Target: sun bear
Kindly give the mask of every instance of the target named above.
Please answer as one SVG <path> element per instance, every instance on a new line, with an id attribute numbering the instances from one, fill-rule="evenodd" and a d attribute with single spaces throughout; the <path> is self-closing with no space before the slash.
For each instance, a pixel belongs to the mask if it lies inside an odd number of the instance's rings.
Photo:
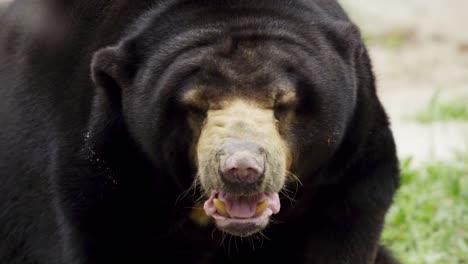
<path id="1" fill-rule="evenodd" d="M 168 259 L 176 263 L 250 263 L 254 262 L 344 264 L 397 263 L 379 241 L 385 217 L 399 183 L 398 161 L 388 119 L 377 96 L 371 64 L 359 32 L 336 1 L 326 0 L 281 1 L 277 0 L 171 0 L 109 1 L 17 0 L 10 5 L 0 20 L 0 146 L 0 263 L 58 263 L 88 264 L 101 263 L 158 263 Z"/>

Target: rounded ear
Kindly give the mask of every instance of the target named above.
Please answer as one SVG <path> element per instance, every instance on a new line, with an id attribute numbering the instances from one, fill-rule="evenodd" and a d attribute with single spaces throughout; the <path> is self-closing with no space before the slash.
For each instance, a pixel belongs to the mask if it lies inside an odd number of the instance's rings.
<path id="1" fill-rule="evenodd" d="M 135 73 L 135 68 L 134 65 L 137 63 L 132 60 L 132 56 L 125 50 L 123 46 L 117 46 L 113 47 L 108 47 L 98 50 L 93 56 L 91 64 L 91 73 L 92 79 L 97 88 L 106 90 L 110 96 L 116 96 L 120 94 L 121 89 L 129 85 L 133 76 Z"/>
<path id="2" fill-rule="evenodd" d="M 86 136 L 86 143 L 92 152 L 100 156 L 105 156 L 112 153 L 119 144 L 113 144 L 117 140 L 122 141 L 126 134 L 122 111 L 122 90 L 131 85 L 131 81 L 136 71 L 135 62 L 120 45 L 115 47 L 107 47 L 97 51 L 93 57 L 91 65 L 91 76 L 95 86 L 95 91 L 89 120 L 88 127 L 88 132 Z"/>

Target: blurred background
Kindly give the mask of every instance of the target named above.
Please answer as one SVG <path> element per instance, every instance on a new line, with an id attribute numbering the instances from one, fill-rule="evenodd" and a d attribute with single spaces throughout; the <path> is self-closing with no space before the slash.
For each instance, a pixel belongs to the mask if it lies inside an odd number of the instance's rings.
<path id="1" fill-rule="evenodd" d="M 414 264 L 468 264 L 468 258 L 468 0 L 341 0 L 342 5 L 360 28 L 369 49 L 377 80 L 378 93 L 390 117 L 401 163 L 402 181 L 394 205 L 389 212 L 382 242 L 390 247 L 403 263 Z"/>
<path id="2" fill-rule="evenodd" d="M 401 163 L 402 181 L 395 202 L 388 215 L 382 242 L 389 246 L 404 264 L 468 264 L 468 0 L 341 0 L 342 5 L 360 28 L 369 50 L 377 80 L 378 93 L 390 117 Z M 0 6 L 8 4 L 9 0 L 0 0 Z"/>

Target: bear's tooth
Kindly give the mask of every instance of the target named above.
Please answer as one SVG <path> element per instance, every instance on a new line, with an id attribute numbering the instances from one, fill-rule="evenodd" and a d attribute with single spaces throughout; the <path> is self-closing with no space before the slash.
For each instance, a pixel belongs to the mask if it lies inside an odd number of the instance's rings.
<path id="1" fill-rule="evenodd" d="M 221 215 L 225 217 L 229 217 L 229 215 L 226 210 L 224 202 L 216 198 L 213 200 L 214 205 L 217 210 L 217 212 Z"/>
<path id="2" fill-rule="evenodd" d="M 258 204 L 256 210 L 256 214 L 257 216 L 263 213 L 268 206 L 269 205 L 269 201 L 268 200 L 264 200 L 264 201 Z"/>

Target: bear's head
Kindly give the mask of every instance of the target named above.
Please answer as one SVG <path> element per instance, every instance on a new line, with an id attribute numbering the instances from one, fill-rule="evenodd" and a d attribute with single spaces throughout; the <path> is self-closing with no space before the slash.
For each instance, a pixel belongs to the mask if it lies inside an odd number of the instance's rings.
<path id="1" fill-rule="evenodd" d="M 90 126 L 91 135 L 99 134 L 102 142 L 95 142 L 96 151 L 105 153 L 107 148 L 117 149 L 112 135 L 123 129 L 134 144 L 159 173 L 156 177 L 164 177 L 179 184 L 181 192 L 193 185 L 200 189 L 204 202 L 204 212 L 214 219 L 218 228 L 233 235 L 248 236 L 265 229 L 272 215 L 280 212 L 280 196 L 290 182 L 310 180 L 316 171 L 332 157 L 339 147 L 352 118 L 357 98 L 358 79 L 355 72 L 356 61 L 363 51 L 358 33 L 354 25 L 331 23 L 317 26 L 313 32 L 301 32 L 300 28 L 280 29 L 274 23 L 256 31 L 246 30 L 230 31 L 226 28 L 211 29 L 212 25 L 202 25 L 183 31 L 174 25 L 173 33 L 158 31 L 158 26 L 141 28 L 115 46 L 103 48 L 93 56 L 92 75 L 97 89 Z M 327 181 L 319 178 L 310 181 Z"/>

